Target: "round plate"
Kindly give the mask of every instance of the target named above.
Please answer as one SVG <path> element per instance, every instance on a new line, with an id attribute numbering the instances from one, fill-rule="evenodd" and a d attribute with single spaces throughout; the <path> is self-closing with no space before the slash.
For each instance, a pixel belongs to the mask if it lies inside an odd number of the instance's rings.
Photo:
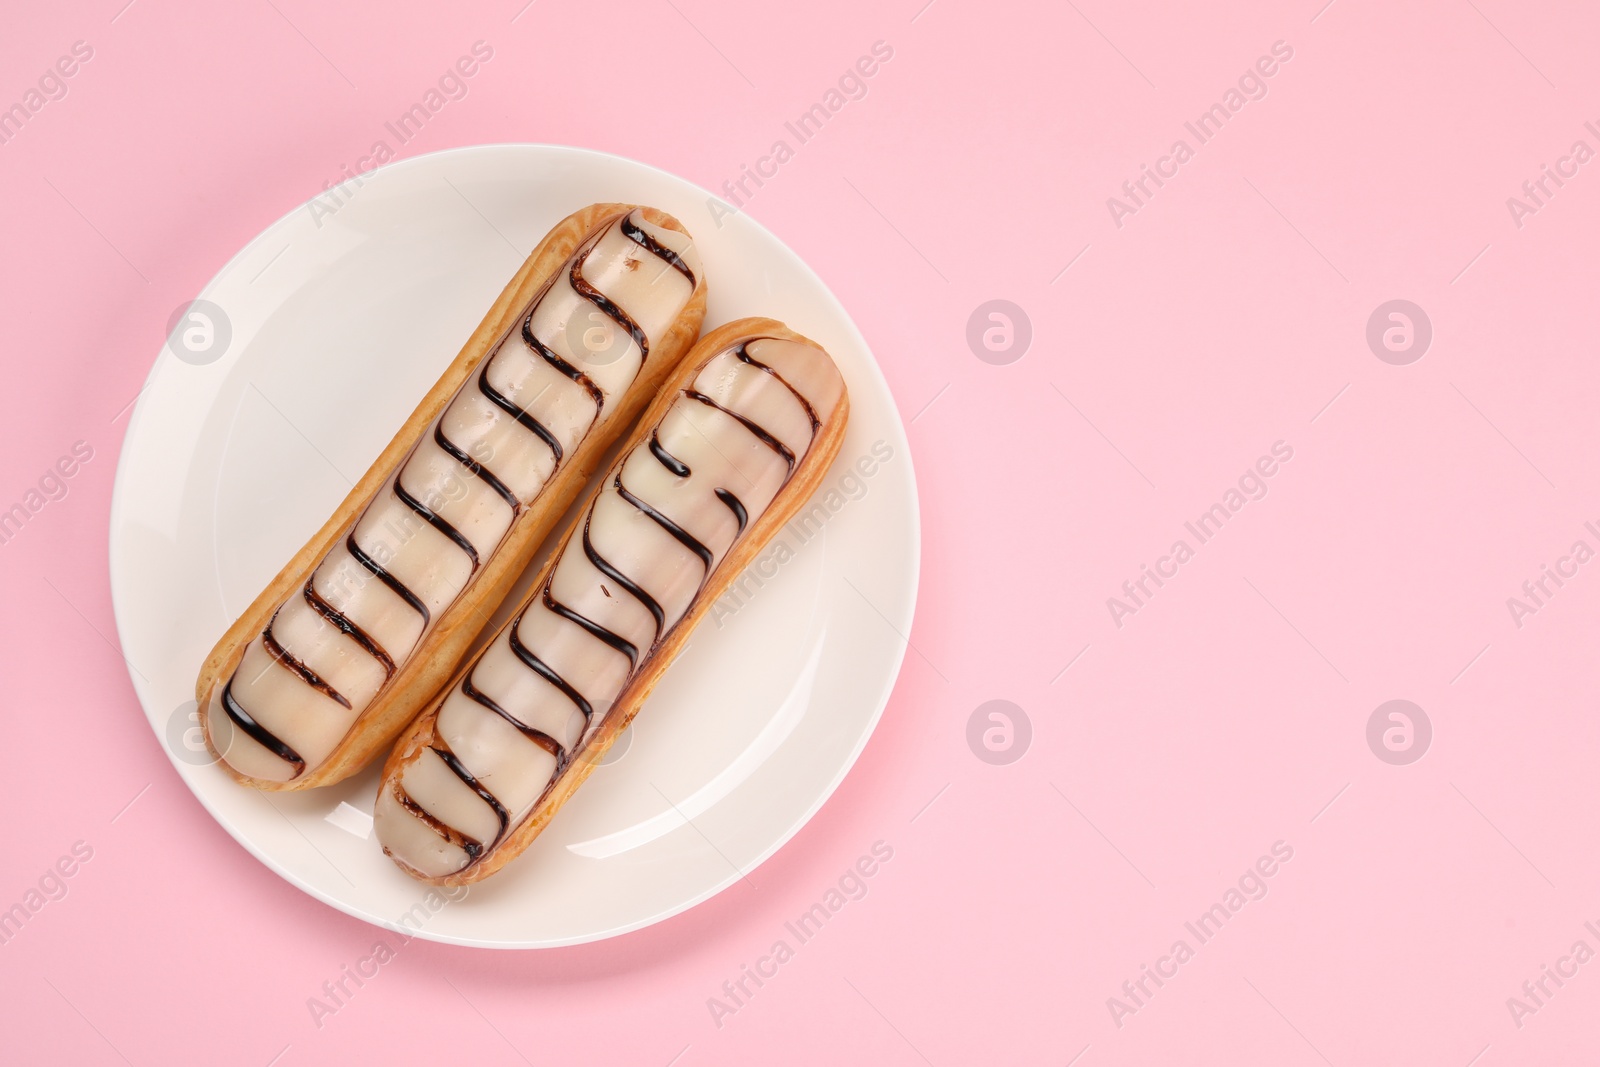
<path id="1" fill-rule="evenodd" d="M 904 653 L 918 577 L 919 521 L 911 459 L 892 396 L 862 337 L 824 284 L 792 251 L 746 216 L 717 211 L 705 190 L 642 164 L 594 152 L 554 146 L 502 145 L 453 150 L 396 163 L 308 203 L 273 224 L 220 271 L 162 349 L 132 418 L 118 468 L 111 518 L 111 580 L 118 629 L 140 701 L 187 785 L 223 827 L 273 871 L 317 898 L 362 920 L 440 941 L 488 947 L 546 947 L 596 940 L 649 925 L 711 897 L 763 861 L 804 825 L 850 769 L 882 713 Z M 215 640 L 334 509 L 470 335 L 503 285 L 551 226 L 582 205 L 610 201 L 653 205 L 676 215 L 694 234 L 711 284 L 706 329 L 744 315 L 771 315 L 818 341 L 837 359 L 853 405 L 846 440 L 805 521 L 787 526 L 701 624 L 628 733 L 527 852 L 494 877 L 448 899 L 403 875 L 381 852 L 369 825 L 378 765 L 337 786 L 301 793 L 264 793 L 236 785 L 203 751 L 194 714 L 193 679 Z"/>

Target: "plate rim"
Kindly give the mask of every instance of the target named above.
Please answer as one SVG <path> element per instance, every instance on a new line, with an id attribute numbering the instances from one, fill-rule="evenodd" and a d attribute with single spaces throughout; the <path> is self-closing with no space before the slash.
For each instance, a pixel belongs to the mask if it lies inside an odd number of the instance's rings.
<path id="1" fill-rule="evenodd" d="M 348 916 L 386 930 L 439 943 L 479 949 L 527 950 L 569 947 L 612 939 L 668 920 L 706 902 L 756 870 L 804 829 L 843 783 L 876 732 L 899 680 L 910 641 L 900 634 L 891 668 L 873 701 L 875 709 L 856 743 L 812 803 L 747 864 L 662 912 L 577 936 L 533 941 L 489 940 L 408 927 L 369 913 L 307 882 L 263 849 L 212 804 L 162 738 L 151 709 L 151 695 L 124 655 L 132 689 L 161 749 L 187 789 L 216 824 L 257 861 L 299 891 Z M 852 316 L 810 263 L 747 212 L 740 211 L 746 224 L 790 254 L 814 280 L 827 304 L 837 313 L 868 357 L 864 364 L 886 396 L 905 462 L 911 529 L 907 552 L 907 629 L 914 624 L 920 589 L 922 528 L 919 490 L 906 426 L 878 359 Z M 150 389 L 169 361 L 162 358 L 166 345 L 165 337 L 137 397 L 119 448 L 108 519 L 108 582 L 119 645 L 127 648 L 129 609 L 120 560 L 118 531 L 125 526 L 129 443 L 141 425 Z M 718 203 L 723 201 L 696 183 L 650 163 L 598 149 L 541 142 L 494 142 L 455 146 L 399 159 L 368 172 L 367 176 L 448 158 L 530 149 L 629 165 L 684 185 Z M 253 248 L 324 194 L 316 194 L 275 218 L 223 263 L 191 299 L 206 299 Z"/>

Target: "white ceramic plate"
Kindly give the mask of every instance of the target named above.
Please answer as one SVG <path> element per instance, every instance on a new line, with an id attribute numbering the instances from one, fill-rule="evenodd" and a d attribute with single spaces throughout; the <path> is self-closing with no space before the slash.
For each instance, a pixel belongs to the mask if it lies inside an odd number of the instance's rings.
<path id="1" fill-rule="evenodd" d="M 185 782 L 222 826 L 273 871 L 320 900 L 371 923 L 445 942 L 490 947 L 545 947 L 590 941 L 641 928 L 709 898 L 761 863 L 808 821 L 853 764 L 881 714 L 903 657 L 918 577 L 919 523 L 911 459 L 894 403 L 862 337 L 823 283 L 781 242 L 743 215 L 714 217 L 706 191 L 646 165 L 569 147 L 502 145 L 454 150 L 399 162 L 284 216 L 232 259 L 201 294 L 202 304 L 162 350 L 132 417 L 117 474 L 111 521 L 111 576 L 117 624 L 138 696 Z M 612 754 L 524 855 L 461 899 L 443 903 L 385 859 L 369 830 L 377 767 L 340 785 L 304 793 L 263 793 L 238 786 L 206 758 L 193 717 L 193 682 L 202 659 L 226 627 L 328 516 L 469 335 L 513 271 L 554 223 L 585 204 L 604 201 L 647 203 L 673 213 L 694 233 L 712 294 L 705 328 L 753 313 L 776 317 L 823 344 L 841 365 L 852 399 L 851 423 L 839 459 L 817 495 L 828 513 L 813 529 L 786 529 L 719 608 L 714 608 Z"/>

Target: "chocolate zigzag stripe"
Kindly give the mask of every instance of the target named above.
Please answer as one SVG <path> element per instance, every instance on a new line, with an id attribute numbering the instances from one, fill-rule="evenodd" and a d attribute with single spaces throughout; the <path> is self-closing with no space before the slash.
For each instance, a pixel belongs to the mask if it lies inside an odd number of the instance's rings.
<path id="1" fill-rule="evenodd" d="M 648 339 L 641 327 L 625 312 L 602 293 L 583 276 L 582 268 L 592 250 L 592 246 L 575 259 L 569 274 L 570 283 L 575 292 L 591 302 L 603 313 L 628 332 L 641 351 L 641 362 L 648 358 Z"/>
<path id="2" fill-rule="evenodd" d="M 683 395 L 707 406 L 739 422 L 764 444 L 779 454 L 785 461 L 791 474 L 796 463 L 796 457 L 790 449 L 766 430 L 747 417 L 731 410 L 705 394 L 696 390 L 685 390 Z"/>
<path id="3" fill-rule="evenodd" d="M 431 620 L 431 613 L 424 602 L 400 580 L 388 571 L 356 543 L 353 528 L 346 539 L 346 547 L 352 558 L 404 601 L 421 616 L 425 629 Z"/>
<path id="4" fill-rule="evenodd" d="M 555 687 L 572 701 L 584 718 L 586 726 L 593 716 L 594 709 L 588 700 L 562 676 L 528 648 L 520 638 L 520 626 L 523 616 L 519 615 L 512 623 L 508 637 L 508 644 L 514 655 L 533 672 Z"/>
<path id="5" fill-rule="evenodd" d="M 475 546 L 453 525 L 425 505 L 405 488 L 398 475 L 393 482 L 393 491 L 396 498 L 435 529 L 455 543 L 470 559 L 472 572 L 476 572 L 480 564 L 479 554 Z"/>
<path id="6" fill-rule="evenodd" d="M 631 221 L 630 217 L 624 215 L 620 228 L 623 235 L 639 244 L 655 255 L 668 263 L 685 277 L 692 288 L 696 285 L 696 279 L 692 270 L 678 254 L 659 242 L 641 227 Z"/>
<path id="7" fill-rule="evenodd" d="M 637 322 L 584 277 L 583 266 L 605 232 L 603 228 L 573 259 L 567 276 L 574 291 L 627 331 L 640 349 L 642 362 L 649 357 L 649 339 Z M 334 607 L 313 588 L 315 572 L 302 589 L 307 603 L 319 616 L 356 642 L 383 667 L 387 681 L 398 671 L 393 657 L 349 617 Z M 550 447 L 557 466 L 564 460 L 564 449 L 554 433 L 532 414 L 490 383 L 488 375 L 495 356 L 484 359 L 475 387 L 490 402 Z M 533 335 L 532 318 L 550 291 L 549 285 L 533 301 L 519 328 L 523 343 L 555 369 L 585 389 L 596 404 L 597 417 L 604 404 L 604 393 L 590 377 Z M 496 493 L 510 507 L 514 521 L 525 505 L 502 479 L 444 434 L 442 414 L 434 424 L 433 439 L 440 449 Z M 482 564 L 478 550 L 461 531 L 405 488 L 402 479 L 409 460 L 393 478 L 392 492 L 407 508 L 453 542 L 469 557 L 474 575 Z M 352 557 L 421 616 L 425 630 L 432 616 L 422 599 L 358 545 L 352 529 L 345 542 Z M 697 280 L 685 261 L 624 214 L 617 222 L 620 233 L 680 273 L 695 287 Z M 272 635 L 270 622 L 263 636 L 273 657 L 312 687 L 351 709 L 351 702 L 289 652 Z M 520 723 L 501 708 L 480 695 L 473 698 L 501 714 L 529 736 L 564 756 L 555 740 Z M 293 750 L 265 731 L 239 707 L 241 729 L 259 731 L 273 742 L 264 746 L 280 755 Z M 636 666 L 639 652 L 629 643 L 613 635 L 600 638 L 627 655 Z M 574 613 L 563 614 L 599 637 L 602 629 Z M 305 769 L 301 760 L 295 776 Z"/>
<path id="8" fill-rule="evenodd" d="M 456 830 L 434 816 L 414 800 L 400 785 L 396 784 L 394 791 L 396 799 L 406 811 L 416 817 L 436 833 L 453 845 L 462 849 L 474 861 L 483 851 L 482 843 Z"/>
<path id="9" fill-rule="evenodd" d="M 504 836 L 509 824 L 509 813 L 502 803 L 472 775 L 448 747 L 437 744 L 430 746 L 454 775 L 477 794 L 492 809 L 498 821 L 498 831 L 488 847 L 492 848 Z"/>
<path id="10" fill-rule="evenodd" d="M 793 452 L 769 432 L 747 417 L 726 407 L 698 390 L 689 389 L 684 391 L 684 395 L 736 420 L 761 442 L 784 458 L 791 475 L 796 463 L 796 458 Z M 738 346 L 734 351 L 735 358 L 768 374 L 785 387 L 802 407 L 808 418 L 814 435 L 820 424 L 820 420 L 812 406 L 803 394 L 771 367 L 757 360 L 748 353 L 748 346 L 757 341 L 771 338 L 751 338 Z"/>
<path id="11" fill-rule="evenodd" d="M 378 662 L 385 672 L 386 680 L 394 675 L 397 668 L 391 656 L 372 638 L 365 631 L 332 605 L 314 589 L 314 576 L 303 585 L 304 599 L 315 612 L 341 632 L 350 637 Z"/>
<path id="12" fill-rule="evenodd" d="M 305 761 L 297 752 L 250 716 L 234 697 L 231 691 L 232 681 L 231 677 L 224 689 L 222 696 L 223 710 L 236 727 L 279 758 L 294 768 L 291 780 L 300 776 L 305 771 Z"/>
<path id="13" fill-rule="evenodd" d="M 564 755 L 563 746 L 551 736 L 524 723 L 500 704 L 473 685 L 471 672 L 463 679 L 462 686 L 463 694 L 501 717 L 540 747 L 544 749 L 560 761 Z"/>
<path id="14" fill-rule="evenodd" d="M 687 477 L 692 473 L 690 468 L 680 460 L 670 454 L 662 445 L 659 439 L 658 431 L 653 430 L 649 439 L 649 448 L 653 456 L 670 472 L 679 477 Z"/>
<path id="15" fill-rule="evenodd" d="M 638 666 L 639 649 L 631 642 L 555 600 L 552 593 L 550 580 L 547 580 L 541 594 L 543 604 L 552 613 L 573 623 L 622 654 L 628 658 L 630 665 L 630 672 Z"/>
<path id="16" fill-rule="evenodd" d="M 514 516 L 520 513 L 523 504 L 511 489 L 494 474 L 447 438 L 443 432 L 443 416 L 435 423 L 434 436 L 435 443 L 448 455 L 491 488 L 510 508 Z M 558 463 L 560 458 L 559 444 L 554 444 Z M 549 434 L 540 423 L 539 430 L 544 434 Z"/>
<path id="17" fill-rule="evenodd" d="M 753 338 L 740 344 L 734 353 L 736 359 L 743 363 L 754 367 L 766 373 L 783 385 L 793 396 L 802 407 L 808 418 L 813 432 L 820 427 L 820 421 L 813 407 L 803 394 L 784 378 L 773 368 L 755 359 L 748 352 L 749 345 L 760 340 L 768 340 L 772 338 Z"/>
<path id="18" fill-rule="evenodd" d="M 537 338 L 532 331 L 532 311 L 523 322 L 520 333 L 523 343 L 535 352 L 555 369 L 584 388 L 590 395 L 595 404 L 597 414 L 603 408 L 604 396 L 602 391 L 596 383 L 574 365 L 556 353 L 552 349 Z M 479 384 L 486 385 L 486 379 Z"/>
<path id="19" fill-rule="evenodd" d="M 712 566 L 713 556 L 711 549 L 695 538 L 684 529 L 657 509 L 640 498 L 625 487 L 621 481 L 620 470 L 613 480 L 613 485 L 623 500 L 627 502 L 649 518 L 701 560 L 708 574 Z"/>
<path id="20" fill-rule="evenodd" d="M 658 431 L 653 430 L 648 442 L 649 451 L 668 471 L 680 478 L 691 476 L 691 468 L 669 452 L 660 443 Z M 748 512 L 737 496 L 729 490 L 720 487 L 713 489 L 713 494 L 733 513 L 738 525 L 737 533 L 742 533 L 748 523 Z M 809 412 L 811 406 L 800 396 L 801 402 L 805 404 Z M 818 425 L 815 420 L 814 412 L 811 412 L 813 419 L 813 429 Z M 755 363 L 754 359 L 748 362 Z"/>
<path id="21" fill-rule="evenodd" d="M 740 499 L 732 492 L 724 488 L 718 487 L 713 490 L 714 495 L 732 512 L 736 519 L 738 528 L 737 533 L 742 534 L 748 522 L 748 512 Z"/>
<path id="22" fill-rule="evenodd" d="M 603 574 L 615 582 L 642 604 L 651 615 L 655 623 L 656 633 L 651 647 L 660 639 L 665 627 L 665 617 L 663 607 L 640 586 L 600 555 L 593 545 L 590 532 L 590 522 L 593 513 L 591 509 L 584 522 L 581 539 L 583 551 L 590 562 Z"/>
<path id="23" fill-rule="evenodd" d="M 604 575 L 634 597 L 652 614 L 657 630 L 649 650 L 653 650 L 666 635 L 663 607 L 637 582 L 621 572 L 595 549 L 589 532 L 593 510 L 592 502 L 582 528 L 580 542 L 587 559 Z M 622 460 L 611 483 L 621 497 L 699 557 L 706 568 L 700 586 L 709 580 L 715 558 L 711 550 L 655 507 L 626 488 L 621 481 Z M 553 569 L 540 593 L 545 607 L 628 657 L 630 678 L 639 668 L 639 650 L 633 643 L 555 600 L 551 590 Z M 511 650 L 523 664 L 569 698 L 589 722 L 594 711 L 589 701 L 568 681 L 522 642 L 519 630 L 522 614 L 512 622 L 508 638 Z M 536 743 L 556 757 L 557 765 L 546 788 L 546 793 L 560 777 L 574 754 L 543 734 L 526 727 L 512 714 L 473 686 L 474 664 L 460 684 L 464 694 L 532 736 L 537 733 Z M 680 396 L 709 405 L 734 419 L 785 460 L 790 478 L 797 463 L 794 453 L 754 421 L 691 389 L 684 389 Z M 793 394 L 811 421 L 813 439 L 821 423 L 809 401 L 777 372 L 748 355 L 748 340 L 734 351 L 738 359 L 771 375 Z M 680 478 L 688 477 L 692 470 L 663 446 L 654 430 L 645 445 L 666 470 Z M 748 510 L 736 494 L 719 486 L 711 491 L 734 515 L 741 536 L 749 522 Z M 452 843 L 463 835 L 428 814 L 422 821 Z M 406 810 L 416 813 L 421 807 L 399 789 Z M 466 849 L 469 867 L 479 860 L 483 852 Z M 496 798 L 484 798 L 497 813 L 505 807 Z M 475 778 L 471 784 L 481 787 Z"/>
<path id="24" fill-rule="evenodd" d="M 278 613 L 274 613 L 273 619 L 263 633 L 262 638 L 264 648 L 273 659 L 299 677 L 308 685 L 334 700 L 348 710 L 352 707 L 350 701 L 312 670 L 302 661 L 287 651 L 275 637 L 272 629 Z"/>
<path id="25" fill-rule="evenodd" d="M 508 414 L 518 423 L 540 438 L 552 451 L 557 465 L 563 458 L 563 449 L 553 433 L 532 415 L 489 383 L 488 379 L 489 361 L 486 361 L 478 377 L 477 386 L 480 392 L 495 405 Z"/>

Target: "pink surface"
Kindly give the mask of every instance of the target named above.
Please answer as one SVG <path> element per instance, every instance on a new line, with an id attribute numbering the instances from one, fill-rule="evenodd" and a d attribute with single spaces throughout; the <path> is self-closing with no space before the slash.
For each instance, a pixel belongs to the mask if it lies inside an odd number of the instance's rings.
<path id="1" fill-rule="evenodd" d="M 103 3 L 17 8 L 0 40 L 0 105 L 24 97 L 81 40 L 92 52 L 0 149 L 5 212 L 1 505 L 42 506 L 0 549 L 10 745 L 0 907 L 41 905 L 0 948 L 8 1063 L 363 1063 L 382 1050 L 410 1062 L 724 1064 L 1554 1063 L 1592 1057 L 1600 995 L 1595 627 L 1600 563 L 1564 562 L 1576 541 L 1600 550 L 1600 371 L 1593 358 L 1592 238 L 1600 221 L 1595 15 L 1577 2 L 1124 4 L 812 3 L 783 12 L 706 0 L 465 4 L 410 16 L 389 5 Z M 683 916 L 605 944 L 505 955 L 411 942 L 331 1014 L 308 1003 L 392 936 L 345 917 L 275 878 L 215 826 L 181 783 L 137 706 L 113 634 L 105 561 L 109 496 L 127 413 L 175 309 L 261 228 L 358 164 L 381 138 L 399 156 L 488 141 L 560 142 L 630 155 L 717 189 L 787 139 L 794 150 L 746 207 L 811 263 L 857 318 L 908 420 L 922 494 L 925 567 L 913 648 L 883 722 L 854 772 L 811 824 L 748 880 Z M 966 340 L 969 315 L 994 298 L 1026 309 L 1032 347 L 1006 366 L 977 359 Z M 1425 309 L 1433 343 L 1407 366 L 1380 360 L 1366 340 L 1369 315 L 1395 298 Z M 991 699 L 1013 701 L 1032 722 L 1025 758 L 996 766 L 969 749 L 969 717 Z M 1395 765 L 1368 746 L 1368 718 L 1390 699 L 1414 701 L 1433 726 L 1425 757 Z M 494 55 L 409 143 L 385 129 L 480 40 Z M 785 129 L 880 40 L 894 53 L 807 144 Z M 880 840 L 894 855 L 805 945 L 786 930 Z M 1187 128 L 1273 49 L 1234 113 L 1204 144 Z M 724 992 L 782 938 L 797 948 L 763 986 Z M 65 481 L 28 495 L 78 441 L 93 457 Z M 1229 502 L 1240 505 L 1205 544 L 1184 525 Z M 1146 564 L 1171 574 L 1132 601 L 1121 590 Z M 1280 441 L 1274 473 L 1226 495 Z M 1215 904 L 1229 917 L 1204 940 L 1188 928 Z M 1145 163 L 1171 175 L 1129 198 Z"/>

